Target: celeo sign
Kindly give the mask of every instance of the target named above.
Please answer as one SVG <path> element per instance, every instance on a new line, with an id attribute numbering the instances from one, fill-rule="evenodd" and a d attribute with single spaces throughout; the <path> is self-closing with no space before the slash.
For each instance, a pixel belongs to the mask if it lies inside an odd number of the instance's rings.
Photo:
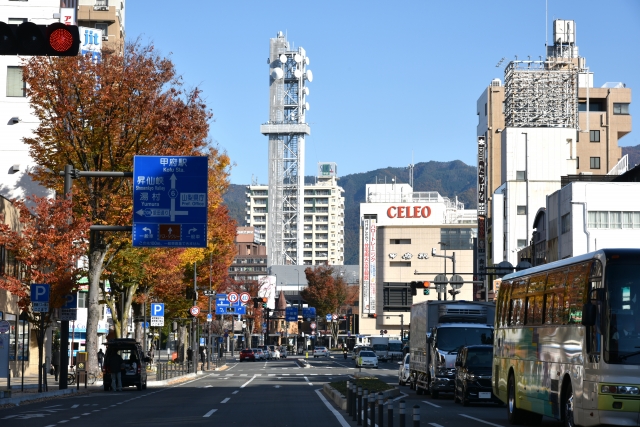
<path id="1" fill-rule="evenodd" d="M 431 214 L 431 208 L 428 206 L 392 206 L 387 209 L 387 216 L 390 218 L 428 218 Z"/>

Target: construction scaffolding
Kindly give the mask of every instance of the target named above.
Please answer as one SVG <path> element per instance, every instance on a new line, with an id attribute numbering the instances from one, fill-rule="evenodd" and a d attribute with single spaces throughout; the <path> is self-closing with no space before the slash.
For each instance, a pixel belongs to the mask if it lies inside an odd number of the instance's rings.
<path id="1" fill-rule="evenodd" d="M 560 64 L 557 57 L 550 61 L 513 61 L 508 64 L 505 71 L 505 126 L 510 127 L 541 127 L 578 128 L 578 67 L 571 61 L 564 61 Z"/>

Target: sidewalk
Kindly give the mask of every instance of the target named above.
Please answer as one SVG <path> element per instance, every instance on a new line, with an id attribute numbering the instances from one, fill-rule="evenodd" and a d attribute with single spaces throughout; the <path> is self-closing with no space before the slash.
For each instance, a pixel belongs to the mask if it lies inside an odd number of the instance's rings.
<path id="1" fill-rule="evenodd" d="M 93 385 L 89 385 L 85 388 L 84 384 L 80 384 L 79 390 L 77 384 L 68 385 L 67 389 L 61 390 L 53 375 L 47 375 L 47 379 L 48 391 L 38 392 L 38 375 L 28 375 L 23 378 L 11 378 L 11 383 L 10 396 L 4 397 L 0 396 L 0 409 L 9 406 L 18 406 L 23 403 L 77 393 L 90 393 L 104 391 L 102 379 L 98 379 Z M 223 358 L 224 362 L 216 369 L 212 369 L 201 371 L 200 369 L 196 374 L 192 373 L 174 377 L 163 381 L 156 381 L 156 371 L 148 371 L 147 385 L 151 387 L 165 385 L 169 384 L 217 370 L 223 370 L 227 368 L 227 363 L 231 363 L 234 361 L 230 356 Z M 0 379 L 0 395 L 7 394 L 7 384 L 6 379 Z"/>

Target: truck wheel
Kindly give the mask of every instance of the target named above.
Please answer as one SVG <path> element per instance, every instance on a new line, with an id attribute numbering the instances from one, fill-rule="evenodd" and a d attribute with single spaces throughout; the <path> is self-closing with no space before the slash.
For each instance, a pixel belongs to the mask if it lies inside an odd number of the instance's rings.
<path id="1" fill-rule="evenodd" d="M 575 427 L 574 414 L 574 398 L 570 382 L 565 388 L 563 395 L 562 415 L 563 425 L 565 427 Z"/>
<path id="2" fill-rule="evenodd" d="M 515 380 L 513 374 L 510 374 L 508 381 L 508 398 L 507 402 L 508 420 L 510 424 L 514 425 L 518 425 L 522 424 L 524 415 L 521 409 L 517 408 L 516 401 Z"/>

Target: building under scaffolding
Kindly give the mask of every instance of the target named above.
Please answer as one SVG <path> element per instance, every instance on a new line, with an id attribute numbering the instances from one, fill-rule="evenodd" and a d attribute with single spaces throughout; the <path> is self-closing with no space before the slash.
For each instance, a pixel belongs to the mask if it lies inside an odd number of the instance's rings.
<path id="1" fill-rule="evenodd" d="M 581 71 L 579 64 L 583 63 L 578 56 L 578 49 L 575 45 L 575 21 L 557 20 L 554 23 L 554 45 L 547 47 L 547 59 L 543 61 L 513 61 L 508 64 L 505 70 L 505 127 L 541 127 L 578 128 L 578 76 Z"/>
<path id="2" fill-rule="evenodd" d="M 279 32 L 276 38 L 270 40 L 269 70 L 270 94 L 270 111 L 268 123 L 261 125 L 261 133 L 268 136 L 269 142 L 268 224 L 267 251 L 269 265 L 277 265 L 302 264 L 300 257 L 303 237 L 301 215 L 304 181 L 304 169 L 305 135 L 310 135 L 310 128 L 305 119 L 306 112 L 309 108 L 306 98 L 309 92 L 304 83 L 312 81 L 312 72 L 305 68 L 310 62 L 303 48 L 291 49 L 283 33 Z"/>

